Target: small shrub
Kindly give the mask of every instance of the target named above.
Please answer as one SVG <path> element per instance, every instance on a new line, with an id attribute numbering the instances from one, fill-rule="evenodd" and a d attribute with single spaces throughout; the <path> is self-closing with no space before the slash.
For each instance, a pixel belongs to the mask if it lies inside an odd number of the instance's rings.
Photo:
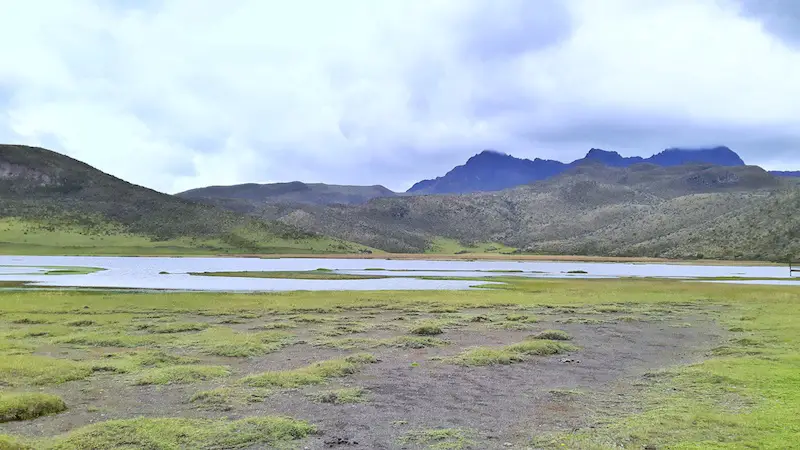
<path id="1" fill-rule="evenodd" d="M 59 413 L 67 409 L 66 405 L 60 397 L 54 395 L 41 393 L 10 393 L 6 394 L 0 394 L 0 423 L 4 422 L 28 420 L 47 415 Z"/>

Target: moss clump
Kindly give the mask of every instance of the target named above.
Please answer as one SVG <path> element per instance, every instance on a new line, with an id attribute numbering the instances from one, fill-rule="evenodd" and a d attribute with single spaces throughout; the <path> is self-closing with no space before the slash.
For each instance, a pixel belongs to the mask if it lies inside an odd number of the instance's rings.
<path id="1" fill-rule="evenodd" d="M 372 354 L 363 353 L 349 356 L 343 359 L 331 360 L 318 362 L 308 366 L 293 370 L 265 372 L 260 374 L 249 376 L 241 380 L 243 384 L 253 387 L 295 388 L 310 385 L 320 384 L 331 378 L 342 377 L 355 373 L 365 364 L 373 363 L 377 361 Z"/>
<path id="2" fill-rule="evenodd" d="M 61 437 L 46 441 L 38 448 L 50 448 L 62 450 L 97 449 L 115 449 L 119 448 L 134 449 L 211 449 L 251 447 L 270 448 L 285 446 L 292 441 L 303 439 L 315 431 L 315 427 L 306 422 L 283 417 L 263 416 L 233 421 L 177 418 L 143 418 L 128 420 L 115 420 L 86 426 Z"/>
<path id="3" fill-rule="evenodd" d="M 443 333 L 441 326 L 435 323 L 431 322 L 423 322 L 410 329 L 409 332 L 412 334 L 422 336 L 431 336 L 438 335 Z"/>
<path id="4" fill-rule="evenodd" d="M 530 356 L 542 356 L 553 355 L 577 349 L 572 345 L 559 342 L 540 340 L 532 340 L 497 348 L 487 347 L 473 348 L 445 361 L 460 365 L 469 366 L 505 365 L 524 361 Z"/>
<path id="5" fill-rule="evenodd" d="M 5 394 L 0 394 L 0 422 L 4 422 L 28 420 L 47 415 L 59 413 L 67 409 L 65 402 L 59 397 L 54 395 L 41 393 L 9 393 Z M 1 444 L 0 448 L 4 448 Z"/>
<path id="6" fill-rule="evenodd" d="M 573 339 L 567 332 L 560 330 L 545 330 L 528 337 L 530 339 L 547 340 L 561 341 L 565 341 Z"/>
<path id="7" fill-rule="evenodd" d="M 13 386 L 26 384 L 35 385 L 57 384 L 69 381 L 78 380 L 88 377 L 92 372 L 91 368 L 87 365 L 72 361 L 53 358 L 44 356 L 24 355 L 8 355 L 0 358 L 0 384 Z"/>
<path id="8" fill-rule="evenodd" d="M 179 384 L 188 384 L 223 377 L 230 375 L 229 369 L 223 366 L 189 365 L 183 366 L 172 366 L 155 368 L 146 370 L 136 377 L 133 384 L 140 385 L 156 385 Z"/>

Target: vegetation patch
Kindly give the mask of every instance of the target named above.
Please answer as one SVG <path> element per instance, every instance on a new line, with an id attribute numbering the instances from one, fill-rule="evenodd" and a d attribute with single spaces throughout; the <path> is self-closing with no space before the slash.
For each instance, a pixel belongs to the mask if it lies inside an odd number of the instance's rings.
<path id="1" fill-rule="evenodd" d="M 25 385 L 40 385 L 57 384 L 75 380 L 79 380 L 87 377 L 93 372 L 89 366 L 73 361 L 42 356 L 26 355 L 8 355 L 0 358 L 0 385 L 14 386 Z"/>
<path id="2" fill-rule="evenodd" d="M 158 334 L 164 334 L 179 333 L 197 331 L 201 331 L 209 328 L 209 324 L 201 322 L 174 322 L 176 323 L 153 324 L 152 325 L 148 324 L 142 328 L 151 333 Z"/>
<path id="3" fill-rule="evenodd" d="M 418 324 L 410 329 L 409 333 L 416 335 L 425 336 L 433 336 L 441 334 L 444 332 L 440 325 L 434 322 L 424 322 L 419 324 Z"/>
<path id="4" fill-rule="evenodd" d="M 284 417 L 261 416 L 232 421 L 177 418 L 144 418 L 108 421 L 86 426 L 59 437 L 37 441 L 32 445 L 36 448 L 58 450 L 99 449 L 223 449 L 240 448 L 256 446 L 272 448 L 278 446 L 284 446 L 292 442 L 306 437 L 315 432 L 315 427 L 306 422 Z"/>
<path id="5" fill-rule="evenodd" d="M 47 415 L 59 413 L 67 409 L 65 402 L 59 397 L 54 395 L 41 393 L 0 393 L 0 422 L 4 422 L 28 420 Z"/>
<path id="6" fill-rule="evenodd" d="M 469 448 L 473 448 L 476 444 L 474 440 L 475 433 L 473 431 L 459 428 L 442 428 L 438 429 L 416 430 L 405 434 L 398 442 L 403 446 L 412 445 L 418 448 L 425 448 L 441 450 L 460 450 Z"/>
<path id="7" fill-rule="evenodd" d="M 544 330 L 529 337 L 529 339 L 551 340 L 556 341 L 565 341 L 573 339 L 567 332 L 560 330 Z"/>
<path id="8" fill-rule="evenodd" d="M 276 351 L 288 344 L 289 335 L 281 332 L 240 332 L 229 328 L 215 327 L 187 337 L 177 345 L 196 348 L 200 351 L 209 355 L 233 357 L 249 357 L 262 355 Z"/>
<path id="9" fill-rule="evenodd" d="M 382 339 L 362 338 L 353 337 L 349 338 L 333 339 L 322 340 L 315 343 L 315 345 L 347 350 L 354 349 L 362 349 L 382 347 L 409 348 L 416 349 L 430 347 L 439 347 L 449 343 L 443 340 L 427 336 L 398 336 L 398 337 Z"/>
<path id="10" fill-rule="evenodd" d="M 335 404 L 347 404 L 362 403 L 368 401 L 367 397 L 368 391 L 361 388 L 343 388 L 341 389 L 323 391 L 307 394 L 307 395 L 311 400 L 320 403 Z"/>
<path id="11" fill-rule="evenodd" d="M 479 347 L 467 350 L 445 361 L 455 364 L 467 366 L 505 365 L 524 361 L 531 356 L 547 356 L 577 350 L 575 346 L 559 342 L 540 340 L 532 340 L 497 348 L 493 347 Z"/>
<path id="12" fill-rule="evenodd" d="M 292 370 L 267 372 L 243 378 L 240 382 L 248 386 L 257 387 L 296 388 L 309 385 L 320 384 L 331 378 L 342 377 L 356 373 L 365 364 L 373 363 L 377 361 L 373 355 L 366 353 L 361 353 L 342 359 L 323 361 L 301 368 Z"/>
<path id="13" fill-rule="evenodd" d="M 231 373 L 227 367 L 221 366 L 199 365 L 183 365 L 181 366 L 172 366 L 162 367 L 145 370 L 135 378 L 134 384 L 139 385 L 189 384 L 227 376 Z"/>

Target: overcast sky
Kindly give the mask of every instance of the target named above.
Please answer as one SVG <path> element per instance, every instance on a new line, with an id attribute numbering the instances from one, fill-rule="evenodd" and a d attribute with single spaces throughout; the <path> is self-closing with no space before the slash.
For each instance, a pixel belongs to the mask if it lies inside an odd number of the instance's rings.
<path id="1" fill-rule="evenodd" d="M 303 180 L 345 184 L 380 184 L 403 191 L 416 181 L 440 175 L 482 149 L 491 148 L 522 157 L 573 160 L 594 146 L 643 157 L 672 146 L 729 145 L 748 162 L 771 168 L 800 168 L 800 0 L 35 0 L 0 0 L 0 142 L 39 145 L 70 155 L 124 179 L 169 193 L 210 184 Z"/>

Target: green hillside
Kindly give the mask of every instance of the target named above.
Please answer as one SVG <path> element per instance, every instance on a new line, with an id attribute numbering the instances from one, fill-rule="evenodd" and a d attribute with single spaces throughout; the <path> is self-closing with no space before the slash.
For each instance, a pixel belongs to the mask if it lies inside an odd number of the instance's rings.
<path id="1" fill-rule="evenodd" d="M 790 255 L 800 254 L 800 242 L 794 238 L 800 230 L 800 189 L 756 167 L 681 166 L 665 168 L 651 165 L 639 165 L 628 168 L 611 168 L 600 165 L 584 165 L 552 179 L 527 186 L 499 192 L 447 196 L 441 195 L 375 199 L 364 205 L 327 207 L 315 206 L 263 205 L 250 212 L 307 230 L 327 234 L 389 251 L 420 252 L 435 250 L 443 237 L 466 245 L 493 242 L 531 253 L 550 254 L 690 258 L 784 260 Z"/>
<path id="2" fill-rule="evenodd" d="M 298 229 L 291 225 L 240 214 L 209 205 L 200 204 L 131 184 L 99 171 L 84 163 L 45 149 L 24 146 L 0 145 L 0 254 L 197 254 L 232 253 L 349 253 L 368 250 L 363 246 L 325 237 L 312 231 Z"/>

